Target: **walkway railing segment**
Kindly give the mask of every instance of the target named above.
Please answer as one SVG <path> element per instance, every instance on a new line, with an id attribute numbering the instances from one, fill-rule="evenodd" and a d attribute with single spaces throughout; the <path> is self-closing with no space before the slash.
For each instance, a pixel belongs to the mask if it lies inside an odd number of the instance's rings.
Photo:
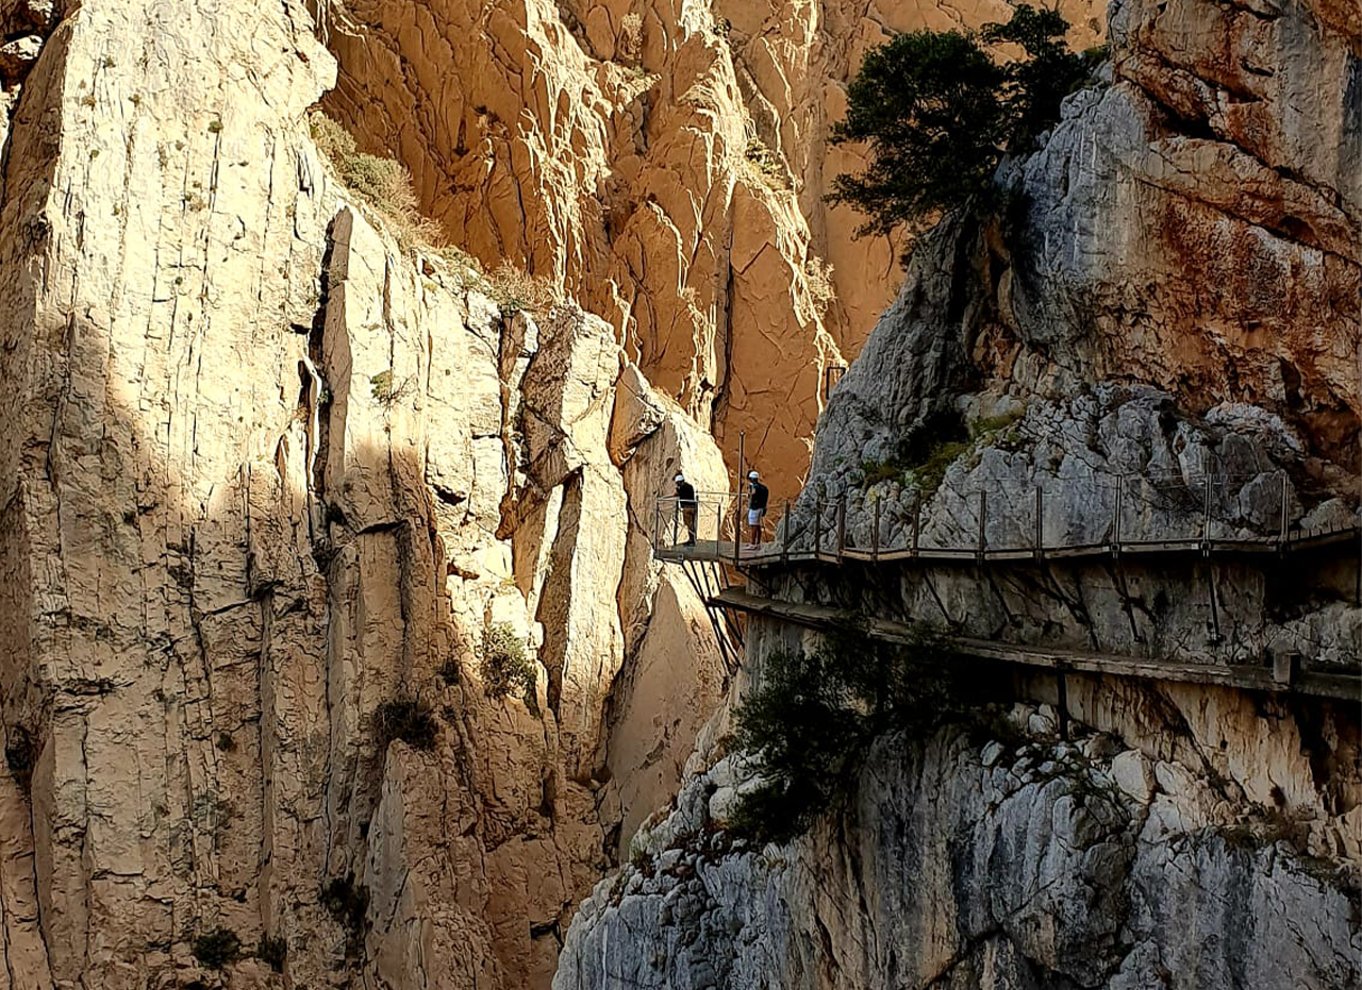
<path id="1" fill-rule="evenodd" d="M 1311 521 L 1284 472 L 1244 478 L 1119 477 L 1101 476 L 1067 480 L 1053 479 L 1040 486 L 1001 481 L 962 490 L 942 489 L 928 500 L 910 489 L 886 495 L 874 488 L 805 497 L 801 506 L 785 503 L 779 516 L 765 527 L 766 540 L 754 546 L 747 543 L 746 527 L 731 494 L 707 492 L 697 497 L 695 543 L 689 545 L 684 513 L 674 497 L 658 499 L 654 544 L 659 556 L 766 564 L 780 561 L 899 560 L 911 559 L 970 562 L 1197 552 L 1202 554 L 1269 553 L 1355 543 L 1362 554 L 1362 519 L 1341 509 L 1327 520 Z"/>
<path id="2" fill-rule="evenodd" d="M 734 497 L 728 492 L 698 491 L 694 502 L 684 502 L 674 496 L 659 497 L 656 502 L 653 526 L 653 546 L 658 549 L 669 549 L 690 545 L 711 550 L 718 544 L 732 540 L 736 518 Z"/>

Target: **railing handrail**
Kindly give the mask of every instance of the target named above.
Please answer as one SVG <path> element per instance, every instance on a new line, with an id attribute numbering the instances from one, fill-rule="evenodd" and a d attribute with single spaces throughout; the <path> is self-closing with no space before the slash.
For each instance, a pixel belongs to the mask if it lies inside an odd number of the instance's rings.
<path id="1" fill-rule="evenodd" d="M 1109 486 L 1107 476 L 1065 480 L 1055 478 L 1016 486 L 1015 492 L 1035 491 L 1036 499 L 1004 498 L 997 500 L 1004 508 L 987 512 L 982 502 L 989 492 L 1012 492 L 1013 485 L 971 486 L 968 491 L 952 490 L 954 497 L 974 504 L 974 516 L 959 519 L 961 537 L 944 544 L 936 526 L 918 542 L 927 500 L 877 497 L 867 491 L 863 510 L 875 501 L 877 530 L 866 540 L 864 517 L 851 529 L 840 531 L 837 520 L 847 493 L 817 500 L 833 522 L 804 506 L 804 512 L 779 514 L 774 520 L 776 546 L 798 552 L 812 531 L 816 536 L 825 525 L 833 540 L 844 539 L 847 550 L 873 546 L 877 553 L 959 550 L 1052 553 L 1099 545 L 1134 548 L 1152 543 L 1200 539 L 1205 545 L 1252 541 L 1283 546 L 1333 531 L 1340 525 L 1302 527 L 1304 507 L 1283 470 L 1246 477 L 1239 489 L 1255 479 L 1280 479 L 1279 507 L 1265 516 L 1280 519 L 1273 533 L 1263 533 L 1232 512 L 1226 519 L 1223 500 L 1211 498 L 1214 487 L 1234 487 L 1228 476 L 1208 474 L 1176 486 L 1178 493 L 1197 497 L 1203 507 L 1200 513 L 1188 513 L 1187 526 L 1169 527 L 1166 508 L 1138 496 L 1138 488 L 1154 479 L 1135 475 L 1114 475 L 1117 485 Z M 1043 494 L 1055 492 L 1056 484 L 1061 488 L 1097 488 L 1116 492 L 1114 498 L 1101 500 L 1111 516 L 1103 531 L 1101 511 L 1072 519 L 1059 539 L 1046 541 Z M 741 505 L 742 492 L 697 490 L 693 504 L 710 512 L 716 503 L 724 507 L 716 518 L 715 540 L 731 537 L 730 527 L 738 525 L 737 543 L 746 535 L 745 518 L 724 516 L 731 506 Z M 658 511 L 693 501 L 673 495 L 658 495 Z M 891 534 L 906 524 L 913 526 L 911 536 L 900 531 L 892 543 L 881 536 L 882 521 L 889 521 Z M 984 512 L 992 524 L 1000 521 L 1001 529 L 985 528 Z"/>

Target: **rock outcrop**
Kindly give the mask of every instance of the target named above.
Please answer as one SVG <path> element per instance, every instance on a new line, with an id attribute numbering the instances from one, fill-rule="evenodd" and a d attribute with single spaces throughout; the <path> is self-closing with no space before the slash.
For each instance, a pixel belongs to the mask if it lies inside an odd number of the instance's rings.
<path id="1" fill-rule="evenodd" d="M 226 959 L 232 986 L 546 986 L 572 908 L 614 860 L 622 834 L 674 790 L 697 730 L 722 695 L 729 677 L 696 593 L 646 552 L 654 497 L 680 466 L 703 487 L 722 487 L 726 472 L 712 439 L 629 362 L 609 324 L 570 306 L 538 318 L 501 312 L 438 254 L 402 246 L 338 183 L 310 140 L 305 111 L 333 81 L 334 67 L 303 4 L 90 2 L 62 9 L 23 80 L 9 125 L 0 220 L 0 370 L 5 431 L 0 447 L 0 710 L 8 768 L 1 783 L 0 988 L 189 986 Z M 684 686 L 688 706 L 662 706 Z"/>
<path id="2" fill-rule="evenodd" d="M 1302 1 L 1224 7 L 1194 0 L 1168 5 L 1130 0 L 1112 7 L 1112 62 L 1106 80 L 1071 96 L 1045 146 L 1008 176 L 1021 205 L 1002 225 L 954 217 L 917 247 L 901 294 L 834 395 L 819 430 L 813 477 L 835 479 L 861 468 L 855 446 L 868 442 L 865 457 L 914 461 L 942 439 L 960 439 L 969 420 L 1014 413 L 1028 403 L 1065 398 L 1103 381 L 1157 387 L 1189 414 L 1228 404 L 1249 404 L 1279 417 L 1300 434 L 1302 459 L 1323 459 L 1309 467 L 1328 487 L 1355 491 L 1358 469 L 1355 436 L 1362 410 L 1358 331 L 1362 282 L 1362 114 L 1356 78 L 1362 33 L 1332 5 Z"/>
<path id="3" fill-rule="evenodd" d="M 1279 537 L 1355 524 L 1361 482 L 1356 439 L 1361 421 L 1362 181 L 1358 94 L 1348 81 L 1357 70 L 1362 34 L 1327 5 L 1288 3 L 1230 10 L 1190 0 L 1170 7 L 1132 2 L 1112 8 L 1112 64 L 1106 78 L 1072 96 L 1043 149 L 1008 172 L 1019 205 L 1002 222 L 952 215 L 917 245 L 904 288 L 833 395 L 819 425 L 812 477 L 789 532 L 796 544 L 833 531 L 833 504 L 845 498 L 847 539 L 855 546 L 907 547 L 914 531 L 923 546 L 1016 549 L 1178 539 Z M 1362 649 L 1354 565 L 1296 570 L 1162 573 L 1135 565 L 1120 576 L 1105 569 L 990 578 L 981 606 L 974 575 L 904 578 L 904 612 L 971 634 L 1191 660 L 1255 663 L 1268 653 L 1300 651 L 1315 662 L 1352 664 Z"/>
<path id="4" fill-rule="evenodd" d="M 1006 744 L 958 729 L 943 730 L 922 743 L 888 736 L 869 754 L 852 801 L 807 837 L 785 847 L 752 848 L 724 832 L 735 776 L 732 756 L 687 783 L 670 814 L 639 833 L 630 865 L 598 886 L 573 923 L 554 985 L 559 990 L 618 985 L 637 987 L 1102 987 L 1348 987 L 1358 982 L 1362 935 L 1352 906 L 1361 858 L 1356 769 L 1356 722 L 1342 712 L 1310 712 L 1339 758 L 1331 773 L 1312 772 L 1303 751 L 1322 758 L 1321 741 L 1301 736 L 1290 712 L 1269 722 L 1251 701 L 1215 690 L 1116 690 L 1105 684 L 1070 697 L 1088 723 L 1070 743 L 1055 740 L 1053 709 L 1018 707 L 1009 718 L 1031 741 Z M 1184 719 L 1182 731 L 1169 731 L 1169 713 Z"/>

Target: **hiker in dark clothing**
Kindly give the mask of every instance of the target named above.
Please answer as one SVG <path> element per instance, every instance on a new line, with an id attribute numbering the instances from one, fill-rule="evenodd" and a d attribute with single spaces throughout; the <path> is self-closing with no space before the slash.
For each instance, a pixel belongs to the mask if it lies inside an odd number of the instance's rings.
<path id="1" fill-rule="evenodd" d="M 695 489 L 684 477 L 682 473 L 678 472 L 675 477 L 675 490 L 678 507 L 689 537 L 683 545 L 692 546 L 696 544 L 696 520 L 698 504 Z"/>
<path id="2" fill-rule="evenodd" d="M 751 546 L 755 548 L 761 543 L 762 522 L 767 509 L 769 494 L 768 488 L 760 482 L 758 472 L 754 470 L 748 473 L 749 486 L 748 526 L 750 530 Z"/>

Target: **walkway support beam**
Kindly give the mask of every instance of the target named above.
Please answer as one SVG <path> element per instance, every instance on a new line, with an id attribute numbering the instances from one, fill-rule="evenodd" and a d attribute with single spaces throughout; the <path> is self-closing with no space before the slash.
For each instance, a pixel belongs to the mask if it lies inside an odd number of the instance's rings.
<path id="1" fill-rule="evenodd" d="M 791 519 L 790 508 L 790 503 L 786 499 L 784 510 L 784 517 L 782 526 L 781 553 L 782 561 L 788 561 L 789 553 Z"/>

